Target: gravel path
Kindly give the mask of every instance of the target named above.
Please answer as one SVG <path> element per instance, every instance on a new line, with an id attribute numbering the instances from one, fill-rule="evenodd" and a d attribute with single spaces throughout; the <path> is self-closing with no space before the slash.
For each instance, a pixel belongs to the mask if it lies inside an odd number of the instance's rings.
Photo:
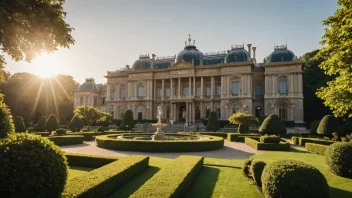
<path id="1" fill-rule="evenodd" d="M 250 147 L 243 143 L 237 142 L 230 142 L 225 139 L 225 145 L 223 149 L 216 150 L 212 151 L 200 152 L 194 152 L 172 153 L 158 153 L 142 152 L 124 151 L 120 151 L 104 149 L 95 146 L 95 142 L 93 141 L 84 142 L 84 144 L 67 146 L 61 146 L 62 150 L 72 153 L 89 154 L 108 156 L 123 156 L 135 154 L 140 155 L 144 155 L 157 157 L 170 158 L 176 158 L 180 155 L 192 155 L 203 156 L 209 158 L 235 159 L 245 159 L 252 155 L 263 153 L 262 151 L 258 151 Z"/>

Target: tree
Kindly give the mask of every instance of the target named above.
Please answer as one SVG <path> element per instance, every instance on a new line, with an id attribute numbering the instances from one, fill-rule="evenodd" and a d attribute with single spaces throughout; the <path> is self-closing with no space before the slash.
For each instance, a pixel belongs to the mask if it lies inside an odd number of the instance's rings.
<path id="1" fill-rule="evenodd" d="M 51 114 L 48 118 L 45 125 L 45 129 L 50 132 L 55 131 L 55 130 L 60 128 L 60 126 L 56 117 L 54 114 Z"/>
<path id="2" fill-rule="evenodd" d="M 338 133 L 340 136 L 343 135 L 343 127 L 338 119 L 332 115 L 327 115 L 325 116 L 324 116 L 322 120 L 321 120 L 317 129 L 317 133 L 328 137 L 331 137 L 334 132 Z"/>
<path id="3" fill-rule="evenodd" d="M 6 104 L 1 101 L 0 102 L 0 138 L 6 137 L 8 134 L 13 133 L 15 128 L 13 122 L 12 116 L 10 111 L 6 105 Z"/>
<path id="4" fill-rule="evenodd" d="M 123 119 L 120 125 L 120 129 L 126 130 L 130 130 L 130 129 L 134 128 L 135 123 L 133 117 L 133 112 L 131 110 L 127 110 L 124 115 Z"/>
<path id="5" fill-rule="evenodd" d="M 208 123 L 206 128 L 207 130 L 216 131 L 220 129 L 220 125 L 218 120 L 217 113 L 215 111 L 211 111 L 213 112 L 210 112 L 208 119 Z"/>
<path id="6" fill-rule="evenodd" d="M 72 119 L 68 127 L 72 132 L 79 132 L 83 127 L 83 122 L 76 114 Z"/>
<path id="7" fill-rule="evenodd" d="M 259 129 L 260 134 L 261 133 L 268 134 L 285 134 L 287 131 L 285 125 L 281 120 L 280 117 L 274 114 L 272 114 L 265 118 L 265 119 L 261 125 Z"/>
<path id="8" fill-rule="evenodd" d="M 23 120 L 21 116 L 18 116 L 14 118 L 15 130 L 15 132 L 26 132 L 26 128 L 24 124 Z"/>
<path id="9" fill-rule="evenodd" d="M 243 133 L 249 132 L 249 126 L 252 125 L 258 125 L 259 123 L 258 119 L 254 116 L 250 114 L 238 112 L 232 114 L 232 116 L 228 119 L 230 123 L 231 124 L 237 124 L 239 125 L 238 132 L 240 133 L 244 132 Z"/>
<path id="10" fill-rule="evenodd" d="M 48 0 L 44 1 L 40 0 L 2 0 L 0 4 L 0 44 L 2 53 L 7 53 L 10 57 L 16 61 L 26 60 L 27 61 L 31 61 L 36 55 L 45 51 L 49 53 L 55 51 L 60 47 L 68 48 L 70 44 L 74 44 L 74 40 L 71 35 L 70 35 L 73 29 L 65 22 L 66 12 L 64 12 L 63 7 L 65 0 Z M 2 69 L 6 63 L 3 55 L 0 55 L 0 69 Z"/>
<path id="11" fill-rule="evenodd" d="M 74 114 L 78 116 L 80 118 L 85 120 L 88 126 L 88 131 L 90 127 L 90 126 L 96 122 L 99 121 L 101 121 L 108 118 L 109 114 L 101 111 L 93 106 L 84 105 L 78 107 L 74 110 Z"/>
<path id="12" fill-rule="evenodd" d="M 352 118 L 352 61 L 352 33 L 352 1 L 348 0 L 338 0 L 339 9 L 335 13 L 334 15 L 329 17 L 323 21 L 323 25 L 326 26 L 325 33 L 322 39 L 321 43 L 323 47 L 317 55 L 318 58 L 327 59 L 321 63 L 320 67 L 324 70 L 327 75 L 337 77 L 329 82 L 328 82 L 326 87 L 320 88 L 317 93 L 318 97 L 324 100 L 324 104 L 331 109 L 336 117 L 341 117 L 345 115 Z"/>
<path id="13" fill-rule="evenodd" d="M 45 125 L 47 121 L 47 118 L 44 116 L 40 117 L 40 118 L 35 126 L 34 125 L 34 130 L 37 132 L 41 132 L 45 131 Z"/>

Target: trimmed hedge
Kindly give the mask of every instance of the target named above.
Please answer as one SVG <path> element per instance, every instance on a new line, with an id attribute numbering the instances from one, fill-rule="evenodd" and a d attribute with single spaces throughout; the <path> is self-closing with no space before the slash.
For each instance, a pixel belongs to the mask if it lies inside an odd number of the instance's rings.
<path id="1" fill-rule="evenodd" d="M 293 136 L 292 139 L 293 144 L 298 145 L 299 143 L 299 141 L 300 137 Z"/>
<path id="2" fill-rule="evenodd" d="M 325 156 L 325 153 L 327 149 L 329 146 L 318 144 L 311 143 L 307 143 L 306 142 L 305 147 L 307 150 L 307 151 L 317 154 Z"/>
<path id="3" fill-rule="evenodd" d="M 214 132 L 220 129 L 220 125 L 218 119 L 217 113 L 214 111 L 212 111 L 209 116 L 208 118 L 208 122 L 206 126 L 207 131 L 208 130 L 212 130 L 210 131 Z"/>
<path id="4" fill-rule="evenodd" d="M 340 121 L 335 117 L 331 115 L 327 115 L 325 116 L 324 116 L 322 120 L 321 120 L 317 129 L 317 133 L 326 136 L 331 137 L 333 132 L 337 132 L 341 137 L 343 134 L 343 128 L 341 125 Z"/>
<path id="5" fill-rule="evenodd" d="M 331 171 L 333 173 L 339 176 L 343 177 L 352 178 L 352 143 L 349 143 L 341 142 L 339 143 L 335 143 L 329 146 L 326 151 L 325 156 L 325 160 Z"/>
<path id="6" fill-rule="evenodd" d="M 316 120 L 312 122 L 310 129 L 310 133 L 313 134 L 317 134 L 317 130 L 319 126 L 320 122 L 320 120 Z"/>
<path id="7" fill-rule="evenodd" d="M 8 137 L 0 141 L 0 196 L 9 198 L 12 197 L 34 197 L 38 198 L 59 197 L 64 188 L 67 179 L 68 171 L 66 158 L 60 148 L 44 138 L 34 135 L 26 133 L 9 134 Z"/>
<path id="8" fill-rule="evenodd" d="M 73 132 L 79 132 L 83 127 L 83 122 L 79 117 L 78 115 L 74 115 L 74 116 L 70 122 L 69 126 L 67 127 Z"/>
<path id="9" fill-rule="evenodd" d="M 26 132 L 26 128 L 22 118 L 21 116 L 18 116 L 14 118 L 15 132 Z"/>
<path id="10" fill-rule="evenodd" d="M 14 132 L 15 130 L 15 128 L 12 117 L 10 110 L 5 103 L 1 102 L 0 103 L 0 138 L 6 137 L 9 134 Z"/>
<path id="11" fill-rule="evenodd" d="M 59 128 L 61 129 L 56 129 L 55 134 L 58 135 L 65 135 L 67 131 L 65 130 L 67 129 Z"/>
<path id="12" fill-rule="evenodd" d="M 33 130 L 37 132 L 40 132 L 45 131 L 45 126 L 47 119 L 45 116 L 41 116 L 36 125 L 35 124 Z"/>
<path id="13" fill-rule="evenodd" d="M 281 139 L 281 138 L 275 135 L 265 135 L 260 137 L 260 142 L 263 143 L 273 143 L 277 144 L 280 143 Z"/>
<path id="14" fill-rule="evenodd" d="M 279 116 L 275 115 L 276 114 L 272 114 L 265 118 L 265 119 L 261 125 L 259 129 L 259 132 L 265 134 L 286 134 L 287 132 L 285 124 L 282 121 Z"/>
<path id="15" fill-rule="evenodd" d="M 245 144 L 246 144 L 257 150 L 265 150 L 282 151 L 286 151 L 290 150 L 290 143 L 286 142 L 283 142 L 283 141 L 278 144 L 274 143 L 263 143 L 259 142 L 259 138 L 253 138 L 245 137 Z"/>
<path id="16" fill-rule="evenodd" d="M 129 130 L 133 128 L 134 128 L 135 124 L 135 121 L 133 119 L 133 112 L 130 110 L 126 110 L 126 112 L 125 113 L 122 121 L 119 128 L 125 130 Z"/>
<path id="17" fill-rule="evenodd" d="M 245 137 L 261 137 L 257 134 L 246 134 L 232 133 L 228 133 L 227 136 L 227 140 L 233 142 L 245 142 Z"/>
<path id="18" fill-rule="evenodd" d="M 84 136 L 84 141 L 90 141 L 95 139 L 95 136 L 102 135 L 105 133 L 97 132 L 69 132 L 65 134 L 68 135 L 80 135 Z M 122 132 L 125 133 L 127 132 Z"/>
<path id="19" fill-rule="evenodd" d="M 178 132 L 178 134 L 182 134 L 195 135 L 207 135 L 221 137 L 225 139 L 227 138 L 228 134 L 229 133 L 221 132 L 197 132 L 191 133 L 193 132 Z"/>
<path id="20" fill-rule="evenodd" d="M 242 171 L 244 175 L 245 176 L 249 178 L 251 177 L 250 174 L 250 167 L 253 160 L 254 159 L 247 159 L 244 163 L 242 167 Z"/>
<path id="21" fill-rule="evenodd" d="M 306 143 L 312 143 L 324 145 L 330 145 L 336 142 L 334 141 L 327 140 L 315 138 L 304 138 L 300 137 L 299 140 L 299 145 L 304 146 L 305 146 Z"/>
<path id="22" fill-rule="evenodd" d="M 50 132 L 34 132 L 31 134 L 38 135 L 39 135 L 43 137 L 48 137 L 50 134 Z"/>
<path id="23" fill-rule="evenodd" d="M 265 167 L 261 177 L 262 185 L 262 191 L 265 197 L 268 198 L 284 197 L 286 198 L 290 197 L 295 198 L 330 198 L 329 190 L 329 186 L 326 179 L 322 173 L 316 168 L 308 164 L 299 161 L 291 160 L 280 160 L 275 162 L 270 163 Z"/>
<path id="24" fill-rule="evenodd" d="M 183 156 L 181 155 L 166 167 L 162 169 L 158 172 L 135 192 L 129 198 L 152 197 L 169 197 L 173 198 L 178 197 L 184 197 L 191 186 L 194 179 L 195 179 L 196 175 L 201 169 L 203 165 L 204 158 L 199 156 Z"/>
<path id="25" fill-rule="evenodd" d="M 93 155 L 78 154 L 72 153 L 65 153 L 69 166 L 76 166 L 92 168 L 98 168 L 106 165 L 113 162 L 117 161 L 120 158 L 116 157 L 101 156 Z"/>
<path id="26" fill-rule="evenodd" d="M 267 165 L 266 162 L 258 160 L 253 160 L 250 166 L 250 172 L 253 180 L 257 186 L 261 187 L 262 185 L 261 179 L 262 173 L 266 165 Z"/>
<path id="27" fill-rule="evenodd" d="M 68 180 L 64 191 L 62 194 L 62 198 L 85 197 L 104 197 L 108 195 L 124 184 L 129 180 L 142 171 L 148 167 L 149 157 L 133 155 L 126 157 L 122 158 L 116 161 L 89 172 L 89 174 L 85 174 Z"/>
<path id="28" fill-rule="evenodd" d="M 81 135 L 65 135 L 63 136 L 52 136 L 46 137 L 51 141 L 55 143 L 55 144 L 59 146 L 68 145 L 83 144 L 84 137 Z"/>
<path id="29" fill-rule="evenodd" d="M 143 140 L 139 140 L 123 139 L 115 138 L 119 135 L 105 135 L 101 136 L 97 136 L 95 139 L 96 145 L 101 148 L 117 150 L 128 151 L 154 152 L 185 152 L 206 151 L 219 149 L 224 147 L 224 139 L 220 137 L 210 136 L 204 136 L 210 138 L 205 140 L 178 140 L 174 141 L 170 140 L 155 141 Z M 141 135 L 146 135 L 146 133 L 141 133 Z M 148 133 L 148 135 L 153 135 L 153 133 Z M 171 135 L 177 135 L 176 133 Z"/>
<path id="30" fill-rule="evenodd" d="M 55 130 L 60 128 L 60 126 L 56 117 L 54 114 L 51 114 L 48 118 L 45 124 L 45 129 L 49 132 L 55 131 Z"/>

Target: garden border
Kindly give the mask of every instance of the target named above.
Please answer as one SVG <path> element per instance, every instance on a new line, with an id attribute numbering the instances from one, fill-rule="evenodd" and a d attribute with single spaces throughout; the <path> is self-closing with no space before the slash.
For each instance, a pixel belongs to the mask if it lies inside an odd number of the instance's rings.
<path id="1" fill-rule="evenodd" d="M 258 141 L 260 139 L 258 138 L 245 137 L 245 144 L 257 150 L 264 150 L 281 151 L 286 151 L 290 150 L 290 143 L 283 141 L 282 140 L 279 144 L 271 143 L 262 143 Z"/>
<path id="2" fill-rule="evenodd" d="M 58 136 L 53 136 L 45 137 L 57 145 L 60 146 L 68 145 L 83 144 L 84 136 L 80 135 L 56 135 Z"/>

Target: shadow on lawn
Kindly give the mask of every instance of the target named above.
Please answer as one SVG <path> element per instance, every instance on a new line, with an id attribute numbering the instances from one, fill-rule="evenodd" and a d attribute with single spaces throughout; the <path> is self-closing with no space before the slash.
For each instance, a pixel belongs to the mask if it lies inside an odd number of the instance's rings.
<path id="1" fill-rule="evenodd" d="M 195 180 L 194 181 L 192 186 L 185 197 L 190 198 L 200 197 L 203 198 L 208 198 L 212 197 L 212 196 L 220 171 L 218 168 L 204 166 L 201 170 L 197 175 Z"/>
<path id="2" fill-rule="evenodd" d="M 330 195 L 332 198 L 336 197 L 337 198 L 352 198 L 352 193 L 349 191 L 344 190 L 335 188 L 334 187 L 330 187 Z"/>

